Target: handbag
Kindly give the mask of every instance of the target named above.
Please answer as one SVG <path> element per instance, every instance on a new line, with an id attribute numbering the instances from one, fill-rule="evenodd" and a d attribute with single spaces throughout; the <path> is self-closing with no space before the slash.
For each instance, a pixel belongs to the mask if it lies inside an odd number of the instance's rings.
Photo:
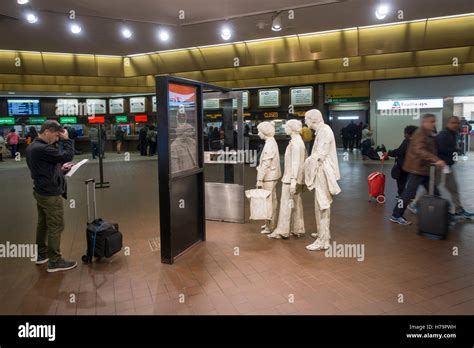
<path id="1" fill-rule="evenodd" d="M 270 220 L 272 217 L 272 198 L 271 196 L 272 192 L 267 190 L 261 189 L 253 189 L 245 191 L 246 196 L 250 201 L 250 220 Z"/>

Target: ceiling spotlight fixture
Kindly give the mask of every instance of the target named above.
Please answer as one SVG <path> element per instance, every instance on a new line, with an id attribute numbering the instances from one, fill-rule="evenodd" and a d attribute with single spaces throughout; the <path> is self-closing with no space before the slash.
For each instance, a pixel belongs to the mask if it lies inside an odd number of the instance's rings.
<path id="1" fill-rule="evenodd" d="M 281 31 L 282 29 L 282 16 L 280 12 L 279 12 L 273 17 L 272 22 L 272 30 L 275 31 Z"/>
<path id="2" fill-rule="evenodd" d="M 78 34 L 82 31 L 82 30 L 81 26 L 75 23 L 74 23 L 70 25 L 70 29 L 72 33 L 77 35 Z"/>
<path id="3" fill-rule="evenodd" d="M 28 3 L 30 1 L 28 0 L 17 0 L 17 3 L 21 5 L 24 5 Z"/>
<path id="4" fill-rule="evenodd" d="M 36 16 L 36 15 L 32 13 L 28 13 L 26 16 L 27 21 L 31 24 L 34 24 L 38 22 L 38 16 Z"/>
<path id="5" fill-rule="evenodd" d="M 170 37 L 170 36 L 169 32 L 165 29 L 161 29 L 159 33 L 159 37 L 161 41 L 168 41 Z"/>
<path id="6" fill-rule="evenodd" d="M 126 39 L 130 39 L 133 35 L 132 31 L 127 27 L 123 27 L 125 28 L 122 28 L 122 36 Z"/>
<path id="7" fill-rule="evenodd" d="M 8 92 L 9 95 L 14 95 L 17 93 L 13 92 Z"/>
<path id="8" fill-rule="evenodd" d="M 380 5 L 379 5 L 375 12 L 375 15 L 377 19 L 381 20 L 385 19 L 389 11 L 389 9 L 388 5 L 384 4 Z"/>
<path id="9" fill-rule="evenodd" d="M 228 26 L 224 26 L 221 30 L 221 31 L 220 35 L 222 39 L 226 41 L 229 40 L 232 36 L 232 31 Z"/>

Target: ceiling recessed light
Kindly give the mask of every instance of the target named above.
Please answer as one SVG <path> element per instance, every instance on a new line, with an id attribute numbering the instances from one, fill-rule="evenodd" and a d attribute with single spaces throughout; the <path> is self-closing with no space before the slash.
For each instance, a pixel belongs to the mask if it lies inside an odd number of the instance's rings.
<path id="1" fill-rule="evenodd" d="M 168 31 L 164 29 L 161 29 L 159 33 L 159 37 L 161 41 L 168 41 L 170 37 L 170 35 Z"/>
<path id="2" fill-rule="evenodd" d="M 273 18 L 272 23 L 272 30 L 275 31 L 281 31 L 282 29 L 282 17 L 281 13 L 277 13 L 275 17 Z"/>
<path id="3" fill-rule="evenodd" d="M 224 26 L 221 30 L 221 34 L 220 34 L 222 39 L 226 41 L 230 39 L 232 36 L 232 31 L 228 26 Z"/>
<path id="4" fill-rule="evenodd" d="M 74 34 L 79 34 L 82 30 L 81 26 L 77 24 L 71 24 L 70 27 L 71 32 Z"/>
<path id="5" fill-rule="evenodd" d="M 381 20 L 385 18 L 386 18 L 387 15 L 389 11 L 389 9 L 388 5 L 383 4 L 379 6 L 378 7 L 376 10 L 375 15 L 377 19 Z"/>
<path id="6" fill-rule="evenodd" d="M 71 93 L 66 93 L 66 96 L 71 96 L 73 94 Z"/>
<path id="7" fill-rule="evenodd" d="M 17 0 L 17 3 L 21 5 L 27 4 L 29 1 L 30 0 Z"/>
<path id="8" fill-rule="evenodd" d="M 8 92 L 9 95 L 13 95 L 17 93 L 14 92 Z"/>
<path id="9" fill-rule="evenodd" d="M 123 28 L 122 29 L 122 36 L 126 39 L 130 39 L 133 35 L 132 31 L 129 28 L 125 27 Z"/>
<path id="10" fill-rule="evenodd" d="M 34 24 L 38 22 L 38 16 L 36 16 L 36 15 L 32 13 L 28 13 L 26 16 L 27 21 L 31 24 Z"/>

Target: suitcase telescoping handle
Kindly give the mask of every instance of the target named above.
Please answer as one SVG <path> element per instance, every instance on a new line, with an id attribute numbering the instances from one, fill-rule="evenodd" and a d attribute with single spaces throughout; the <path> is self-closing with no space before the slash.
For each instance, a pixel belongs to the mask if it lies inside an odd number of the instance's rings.
<path id="1" fill-rule="evenodd" d="M 96 179 L 89 179 L 85 181 L 86 186 L 87 198 L 87 216 L 88 222 L 91 222 L 96 219 L 97 216 L 96 201 L 95 180 Z M 93 208 L 93 217 L 91 220 L 91 214 L 90 209 L 91 211 L 90 196 L 90 186 L 92 186 L 93 205 L 92 210 Z"/>
<path id="2" fill-rule="evenodd" d="M 429 187 L 429 192 L 427 193 L 431 196 L 434 196 L 435 186 L 435 174 L 436 166 L 433 164 L 431 164 L 430 167 Z"/>

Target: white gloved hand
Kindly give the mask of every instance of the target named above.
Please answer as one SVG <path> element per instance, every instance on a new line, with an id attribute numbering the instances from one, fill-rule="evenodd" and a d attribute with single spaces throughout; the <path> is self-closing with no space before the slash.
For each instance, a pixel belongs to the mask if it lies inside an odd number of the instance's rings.
<path id="1" fill-rule="evenodd" d="M 296 193 L 296 186 L 297 184 L 295 179 L 292 179 L 290 185 L 290 194 L 293 195 Z"/>

